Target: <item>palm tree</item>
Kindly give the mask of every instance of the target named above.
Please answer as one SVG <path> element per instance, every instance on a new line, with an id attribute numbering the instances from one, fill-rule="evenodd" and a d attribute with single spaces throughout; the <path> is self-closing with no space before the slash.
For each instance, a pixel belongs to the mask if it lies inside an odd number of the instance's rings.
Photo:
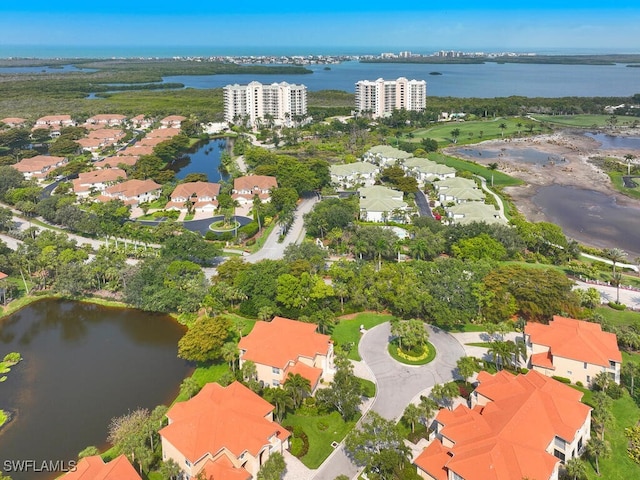
<path id="1" fill-rule="evenodd" d="M 373 247 L 375 255 L 378 257 L 377 270 L 379 273 L 381 266 L 382 256 L 387 254 L 389 250 L 389 245 L 386 239 L 381 237 L 377 239 L 374 243 Z"/>
<path id="2" fill-rule="evenodd" d="M 275 408 L 274 412 L 277 422 L 280 423 L 285 413 L 287 408 L 293 406 L 293 401 L 291 396 L 289 392 L 283 389 L 279 388 L 268 388 L 264 393 L 265 399 L 271 403 Z"/>
<path id="3" fill-rule="evenodd" d="M 221 350 L 221 355 L 224 360 L 228 363 L 231 369 L 235 372 L 235 368 L 236 362 L 239 356 L 239 351 L 237 345 L 233 342 L 226 342 L 223 346 Z"/>
<path id="4" fill-rule="evenodd" d="M 605 458 L 610 455 L 611 451 L 610 446 L 608 442 L 597 437 L 592 437 L 587 444 L 587 454 L 595 460 L 596 471 L 597 475 L 600 475 L 599 466 L 599 458 Z"/>
<path id="5" fill-rule="evenodd" d="M 616 264 L 621 262 L 627 257 L 627 253 L 622 250 L 618 248 L 613 248 L 607 249 L 602 253 L 604 257 L 612 262 L 612 272 L 615 282 L 616 274 Z M 619 300 L 619 281 L 617 287 L 617 298 L 616 303 L 620 303 Z"/>
<path id="6" fill-rule="evenodd" d="M 453 140 L 453 143 L 456 144 L 457 142 L 457 140 L 460 134 L 460 130 L 459 128 L 455 128 L 450 132 Z"/>
<path id="7" fill-rule="evenodd" d="M 459 359 L 456 364 L 458 372 L 464 379 L 466 382 L 478 369 L 477 360 L 473 357 L 464 356 Z"/>
<path id="8" fill-rule="evenodd" d="M 303 399 L 307 396 L 311 394 L 311 386 L 309 380 L 299 374 L 292 374 L 290 372 L 284 383 L 284 389 L 290 393 L 293 403 L 294 408 L 298 408 L 301 404 Z"/>
<path id="9" fill-rule="evenodd" d="M 403 414 L 403 417 L 407 423 L 409 423 L 411 427 L 411 432 L 414 433 L 415 431 L 415 423 L 419 421 L 422 416 L 422 409 L 416 405 L 411 402 L 406 408 Z"/>
<path id="10" fill-rule="evenodd" d="M 586 467 L 583 461 L 579 457 L 575 457 L 570 459 L 565 463 L 565 467 L 567 475 L 575 480 L 583 480 L 586 476 Z"/>
<path id="11" fill-rule="evenodd" d="M 499 127 L 501 130 L 501 136 L 504 137 L 504 131 L 507 127 L 508 126 L 504 123 L 500 123 L 499 126 Z"/>

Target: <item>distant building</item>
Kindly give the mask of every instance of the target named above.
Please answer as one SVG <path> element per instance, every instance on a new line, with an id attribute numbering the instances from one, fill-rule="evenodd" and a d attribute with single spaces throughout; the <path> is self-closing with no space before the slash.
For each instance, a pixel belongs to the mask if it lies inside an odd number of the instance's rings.
<path id="1" fill-rule="evenodd" d="M 50 171 L 68 163 L 68 159 L 65 157 L 38 155 L 37 156 L 23 159 L 12 167 L 22 173 L 26 179 L 36 178 L 43 181 Z"/>
<path id="2" fill-rule="evenodd" d="M 364 80 L 356 82 L 355 106 L 356 112 L 369 114 L 374 118 L 388 116 L 395 110 L 401 110 L 420 111 L 424 110 L 426 103 L 426 80 L 411 80 L 401 77 L 396 80 L 385 80 L 381 78 L 374 81 Z"/>
<path id="3" fill-rule="evenodd" d="M 392 221 L 400 223 L 406 223 L 409 210 L 408 204 L 403 201 L 403 192 L 378 185 L 360 188 L 358 190 L 359 195 L 360 219 L 364 221 L 375 222 L 381 222 Z"/>
<path id="4" fill-rule="evenodd" d="M 245 85 L 233 84 L 224 87 L 224 113 L 226 122 L 247 124 L 255 128 L 272 121 L 274 125 L 292 126 L 307 115 L 307 88 L 303 85 L 291 84 L 284 82 L 267 85 L 255 81 Z"/>
<path id="5" fill-rule="evenodd" d="M 86 122 L 87 125 L 114 126 L 122 125 L 126 120 L 126 116 L 119 114 L 98 114 L 100 115 L 95 115 L 87 119 Z"/>
<path id="6" fill-rule="evenodd" d="M 141 478 L 124 454 L 122 454 L 106 464 L 99 455 L 86 457 L 81 459 L 73 470 L 60 477 L 61 480 L 141 480 Z"/>
<path id="7" fill-rule="evenodd" d="M 363 156 L 363 161 L 372 163 L 381 167 L 385 167 L 397 164 L 401 164 L 408 159 L 413 157 L 413 154 L 404 151 L 388 145 L 379 145 L 370 148 Z"/>
<path id="8" fill-rule="evenodd" d="M 152 201 L 160 197 L 162 186 L 150 179 L 144 180 L 133 179 L 109 187 L 104 190 L 103 194 L 96 199 L 102 202 L 107 202 L 116 199 L 122 200 L 126 204 L 136 208 L 141 203 Z"/>
<path id="9" fill-rule="evenodd" d="M 199 212 L 212 212 L 218 207 L 218 202 L 217 197 L 220 191 L 220 184 L 208 182 L 188 182 L 179 184 L 170 195 L 170 199 L 165 208 L 178 210 L 187 212 L 189 210 L 188 206 L 190 202 L 194 211 Z"/>
<path id="10" fill-rule="evenodd" d="M 73 180 L 73 185 L 74 193 L 79 197 L 87 197 L 93 192 L 103 192 L 109 185 L 126 179 L 127 175 L 124 170 L 117 168 L 112 168 L 110 169 L 96 170 L 88 172 L 84 172 L 80 173 L 77 179 Z"/>
<path id="11" fill-rule="evenodd" d="M 375 178 L 380 172 L 379 168 L 371 163 L 365 162 L 354 162 L 354 163 L 335 165 L 330 166 L 331 181 L 338 187 L 347 189 L 359 186 L 373 186 L 375 182 Z"/>
<path id="12" fill-rule="evenodd" d="M 269 202 L 271 199 L 271 191 L 277 187 L 277 182 L 276 178 L 272 176 L 254 175 L 239 177 L 234 180 L 234 185 L 232 191 L 232 198 L 237 201 L 241 205 L 253 204 L 254 195 L 258 195 L 262 202 Z"/>
<path id="13" fill-rule="evenodd" d="M 23 126 L 27 121 L 26 119 L 17 117 L 8 117 L 0 120 L 0 124 L 3 124 L 9 127 L 14 127 Z"/>

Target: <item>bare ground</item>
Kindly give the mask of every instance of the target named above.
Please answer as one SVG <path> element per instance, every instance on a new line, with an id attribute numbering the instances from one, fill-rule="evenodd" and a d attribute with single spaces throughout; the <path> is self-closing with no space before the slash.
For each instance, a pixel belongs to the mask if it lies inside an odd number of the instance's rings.
<path id="1" fill-rule="evenodd" d="M 498 163 L 498 170 L 524 181 L 525 185 L 504 188 L 505 193 L 509 194 L 518 209 L 530 221 L 550 221 L 531 199 L 540 187 L 552 185 L 565 185 L 583 189 L 595 190 L 615 197 L 617 204 L 640 207 L 640 202 L 623 195 L 614 189 L 608 176 L 600 169 L 588 161 L 591 157 L 603 156 L 623 158 L 626 153 L 637 155 L 638 151 L 618 150 L 600 151 L 598 142 L 577 132 L 566 130 L 551 134 L 516 139 L 492 140 L 475 145 L 476 150 L 484 148 L 494 150 L 505 149 Z M 509 151 L 532 148 L 548 154 L 550 158 L 565 159 L 545 166 L 528 163 L 508 156 Z M 486 166 L 497 160 L 489 158 L 470 157 L 455 151 L 456 147 L 444 149 L 446 154 L 471 160 Z M 614 134 L 619 135 L 631 134 L 621 129 Z"/>

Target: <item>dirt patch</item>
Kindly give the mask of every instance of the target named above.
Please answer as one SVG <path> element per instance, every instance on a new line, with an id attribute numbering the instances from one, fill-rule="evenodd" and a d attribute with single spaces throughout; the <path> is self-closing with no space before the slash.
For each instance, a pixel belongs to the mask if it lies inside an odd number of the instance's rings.
<path id="1" fill-rule="evenodd" d="M 615 191 L 608 176 L 596 166 L 589 162 L 589 158 L 597 156 L 619 157 L 623 159 L 628 150 L 599 150 L 599 143 L 579 132 L 565 130 L 546 135 L 523 138 L 485 141 L 472 147 L 477 150 L 487 149 L 503 151 L 498 160 L 494 158 L 471 157 L 460 152 L 453 146 L 443 150 L 446 154 L 474 161 L 487 166 L 492 163 L 498 163 L 498 170 L 524 181 L 525 185 L 505 188 L 504 191 L 511 196 L 517 208 L 530 221 L 550 221 L 544 214 L 531 200 L 540 187 L 552 185 L 564 185 L 584 189 L 595 190 L 613 196 L 620 205 L 640 205 L 638 201 L 625 196 Z M 531 164 L 510 156 L 511 152 L 529 150 L 533 148 L 538 151 L 546 153 L 552 161 L 544 165 Z M 631 133 L 620 130 L 616 135 L 628 135 Z"/>

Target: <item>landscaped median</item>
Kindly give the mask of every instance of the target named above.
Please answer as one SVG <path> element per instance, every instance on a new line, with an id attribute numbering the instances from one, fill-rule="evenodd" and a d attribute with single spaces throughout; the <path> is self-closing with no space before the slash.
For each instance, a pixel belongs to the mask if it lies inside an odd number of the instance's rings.
<path id="1" fill-rule="evenodd" d="M 405 350 L 399 346 L 396 340 L 394 340 L 388 343 L 388 352 L 394 360 L 407 365 L 424 365 L 430 363 L 436 357 L 436 348 L 429 342 L 423 345 L 418 346 L 412 350 Z"/>

